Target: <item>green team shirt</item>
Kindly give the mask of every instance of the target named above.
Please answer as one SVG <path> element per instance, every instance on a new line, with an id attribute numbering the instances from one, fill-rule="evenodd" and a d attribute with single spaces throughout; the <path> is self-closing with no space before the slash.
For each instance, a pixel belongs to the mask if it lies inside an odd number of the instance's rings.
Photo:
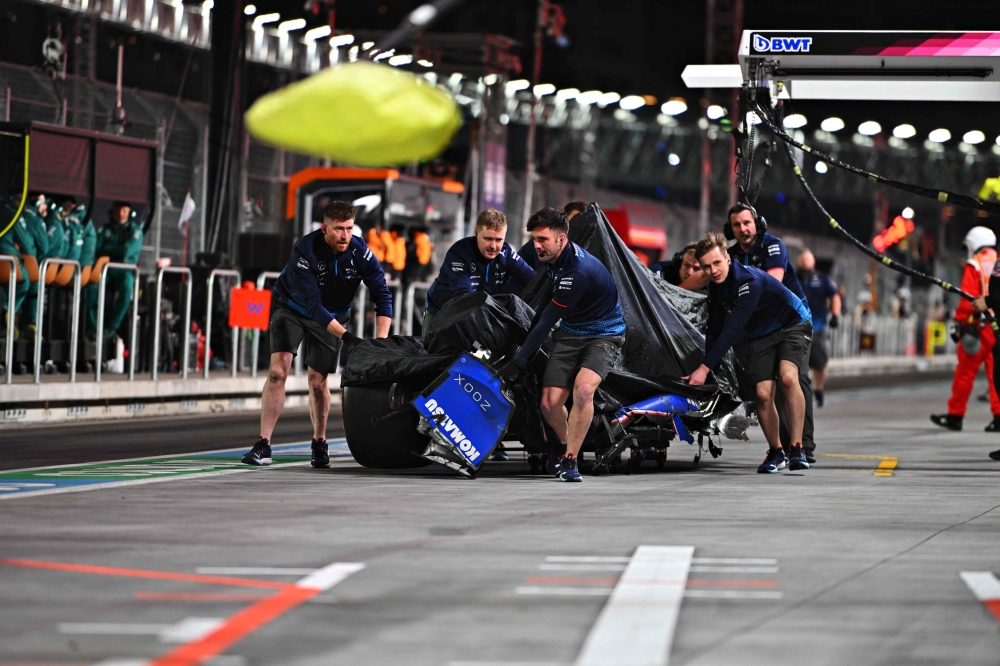
<path id="1" fill-rule="evenodd" d="M 123 224 L 110 223 L 102 227 L 97 233 L 97 256 L 108 256 L 112 262 L 132 264 L 137 264 L 141 253 L 143 234 L 141 226 L 131 220 Z"/>

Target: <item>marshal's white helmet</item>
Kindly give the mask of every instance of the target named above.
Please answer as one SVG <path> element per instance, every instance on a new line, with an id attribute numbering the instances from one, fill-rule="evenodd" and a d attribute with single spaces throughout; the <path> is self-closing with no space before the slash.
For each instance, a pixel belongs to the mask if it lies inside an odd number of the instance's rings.
<path id="1" fill-rule="evenodd" d="M 966 247 L 970 259 L 979 250 L 985 247 L 996 247 L 997 243 L 997 239 L 995 234 L 991 229 L 981 226 L 976 226 L 969 230 L 964 240 L 964 244 Z"/>

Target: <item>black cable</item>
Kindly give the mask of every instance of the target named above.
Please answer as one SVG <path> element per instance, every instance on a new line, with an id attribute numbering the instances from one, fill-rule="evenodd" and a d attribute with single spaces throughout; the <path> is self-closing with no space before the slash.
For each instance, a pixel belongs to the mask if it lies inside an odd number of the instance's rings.
<path id="1" fill-rule="evenodd" d="M 970 301 L 974 301 L 975 297 L 950 283 L 941 280 L 894 261 L 866 245 L 841 226 L 825 208 L 816 196 L 804 177 L 801 169 L 795 161 L 795 156 L 788 142 L 783 142 L 785 151 L 793 167 L 793 170 L 801 185 L 812 202 L 833 228 L 864 253 L 889 268 L 908 276 L 928 281 L 947 291 L 958 295 Z M 1000 332 L 1000 326 L 992 314 L 987 310 L 984 314 L 994 332 Z M 765 113 L 761 117 L 769 127 L 774 127 Z"/>
<path id="2" fill-rule="evenodd" d="M 822 161 L 875 182 L 920 196 L 934 199 L 943 203 L 949 203 L 960 207 L 981 210 L 1000 214 L 1000 203 L 995 202 L 983 201 L 977 198 L 952 192 L 924 187 L 886 178 L 842 162 L 792 138 L 770 120 L 759 104 L 757 108 L 763 121 L 775 135 L 781 139 L 786 145 L 790 144 L 814 156 Z"/>

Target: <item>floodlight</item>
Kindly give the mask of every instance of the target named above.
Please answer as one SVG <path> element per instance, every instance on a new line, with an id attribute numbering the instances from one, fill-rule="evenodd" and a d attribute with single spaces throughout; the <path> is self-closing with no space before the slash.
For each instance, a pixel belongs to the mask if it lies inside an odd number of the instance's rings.
<path id="1" fill-rule="evenodd" d="M 630 95 L 621 99 L 619 103 L 620 108 L 631 111 L 646 105 L 646 101 L 643 97 L 635 95 Z"/>
<path id="2" fill-rule="evenodd" d="M 973 130 L 964 134 L 963 139 L 964 142 L 971 145 L 975 145 L 981 143 L 985 140 L 985 134 L 981 131 L 977 130 Z"/>
<path id="3" fill-rule="evenodd" d="M 588 105 L 596 103 L 600 100 L 603 95 L 602 91 L 593 90 L 580 93 L 576 98 L 578 103 L 584 105 Z"/>
<path id="4" fill-rule="evenodd" d="M 665 115 L 675 116 L 684 113 L 688 108 L 685 99 L 676 97 L 670 99 L 661 106 L 661 110 Z"/>
<path id="5" fill-rule="evenodd" d="M 805 116 L 801 114 L 793 114 L 783 119 L 783 124 L 785 128 L 796 129 L 803 127 L 807 124 L 807 120 Z"/>
<path id="6" fill-rule="evenodd" d="M 706 113 L 707 117 L 711 120 L 716 120 L 723 117 L 726 113 L 726 109 L 721 106 L 717 105 L 712 105 L 708 107 Z"/>
<path id="7" fill-rule="evenodd" d="M 668 156 L 668 162 L 671 166 L 675 166 L 679 165 L 680 159 L 678 155 L 674 153 L 670 153 Z"/>
<path id="8" fill-rule="evenodd" d="M 830 132 L 837 132 L 845 127 L 844 121 L 838 117 L 831 117 L 822 121 L 820 126 L 823 131 Z"/>
<path id="9" fill-rule="evenodd" d="M 909 124 L 901 124 L 893 129 L 893 136 L 900 139 L 906 139 L 914 137 L 916 134 L 916 130 L 914 126 Z"/>
<path id="10" fill-rule="evenodd" d="M 865 121 L 858 126 L 858 133 L 866 136 L 870 136 L 878 134 L 882 131 L 881 125 L 875 121 Z"/>
<path id="11" fill-rule="evenodd" d="M 557 90 L 554 84 L 548 83 L 543 83 L 534 86 L 533 89 L 534 95 L 537 97 L 542 97 L 553 93 Z"/>
<path id="12" fill-rule="evenodd" d="M 815 171 L 820 174 L 824 174 L 828 172 L 828 167 L 826 163 L 822 161 L 817 161 L 814 167 Z"/>
<path id="13" fill-rule="evenodd" d="M 931 141 L 937 143 L 943 143 L 951 139 L 951 135 L 950 131 L 944 128 L 940 128 L 934 130 L 929 133 L 928 138 Z"/>

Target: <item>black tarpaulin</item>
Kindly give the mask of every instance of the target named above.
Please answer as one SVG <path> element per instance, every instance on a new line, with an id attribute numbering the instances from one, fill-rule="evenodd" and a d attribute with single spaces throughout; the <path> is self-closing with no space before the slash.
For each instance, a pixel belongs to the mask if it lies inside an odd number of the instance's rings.
<path id="1" fill-rule="evenodd" d="M 455 297 L 446 303 L 430 322 L 425 333 L 425 346 L 429 354 L 473 352 L 479 349 L 489 350 L 495 359 L 503 356 L 515 345 L 522 345 L 535 312 L 516 296 L 508 294 L 491 296 L 483 292 L 473 292 Z"/>

